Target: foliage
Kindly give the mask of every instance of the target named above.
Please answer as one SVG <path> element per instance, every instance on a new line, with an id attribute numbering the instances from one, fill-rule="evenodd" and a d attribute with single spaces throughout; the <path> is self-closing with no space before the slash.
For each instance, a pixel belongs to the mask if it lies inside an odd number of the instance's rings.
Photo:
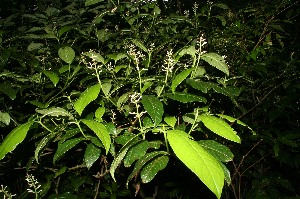
<path id="1" fill-rule="evenodd" d="M 48 5 L 46 0 L 40 0 L 36 6 L 15 1 L 20 8 L 0 21 L 0 104 L 0 124 L 2 140 L 0 146 L 0 179 L 20 198 L 34 197 L 39 198 L 124 198 L 140 195 L 143 199 L 153 194 L 153 198 L 198 198 L 201 193 L 194 195 L 178 184 L 181 179 L 169 177 L 176 175 L 189 176 L 190 171 L 201 181 L 208 189 L 218 198 L 276 198 L 286 195 L 296 195 L 294 184 L 295 177 L 286 179 L 279 164 L 287 165 L 292 169 L 299 166 L 298 127 L 299 100 L 297 96 L 299 89 L 298 53 L 292 48 L 287 48 L 290 34 L 294 34 L 291 27 L 299 11 L 295 6 L 298 2 L 285 2 L 271 7 L 255 3 L 233 11 L 226 4 L 209 2 L 199 5 L 189 1 L 178 5 L 172 1 L 144 2 L 89 0 L 54 2 Z M 11 185 L 7 179 L 17 164 L 22 177 L 13 180 Z M 11 195 L 2 185 L 2 192 L 7 196 Z M 23 185 L 28 186 L 31 192 L 27 192 Z M 25 174 L 27 179 L 28 184 L 24 183 Z M 18 181 L 22 186 L 15 186 Z"/>

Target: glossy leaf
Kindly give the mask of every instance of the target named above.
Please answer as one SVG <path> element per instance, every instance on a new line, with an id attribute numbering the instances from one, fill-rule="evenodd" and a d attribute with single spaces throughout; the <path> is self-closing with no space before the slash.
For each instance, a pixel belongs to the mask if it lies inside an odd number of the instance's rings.
<path id="1" fill-rule="evenodd" d="M 0 160 L 2 160 L 5 156 L 8 153 L 14 150 L 18 144 L 20 144 L 25 138 L 29 129 L 34 122 L 32 121 L 30 121 L 21 125 L 20 125 L 12 130 L 4 139 L 0 146 Z"/>
<path id="2" fill-rule="evenodd" d="M 160 156 L 164 155 L 168 155 L 168 153 L 163 151 L 154 151 L 149 153 L 148 153 L 145 155 L 140 159 L 136 162 L 133 170 L 130 175 L 129 175 L 127 180 L 126 185 L 128 188 L 128 184 L 131 179 L 136 176 L 137 176 L 140 171 L 145 164 L 154 158 Z"/>
<path id="3" fill-rule="evenodd" d="M 43 116 L 41 117 L 50 116 L 57 117 L 62 116 L 66 116 L 70 118 L 71 119 L 73 119 L 72 113 L 71 115 L 69 112 L 62 108 L 58 107 L 50 107 L 52 108 L 42 109 L 37 109 L 36 112 L 42 114 Z"/>
<path id="4" fill-rule="evenodd" d="M 176 76 L 172 82 L 171 87 L 172 93 L 175 93 L 175 90 L 178 85 L 189 76 L 189 75 L 193 70 L 193 68 L 189 68 L 191 69 L 187 69 L 183 71 Z"/>
<path id="5" fill-rule="evenodd" d="M 58 147 L 54 155 L 53 160 L 53 164 L 62 158 L 65 154 L 65 153 L 74 147 L 82 141 L 85 139 L 81 138 L 74 138 L 69 140 L 68 140 L 63 143 L 60 145 Z"/>
<path id="6" fill-rule="evenodd" d="M 225 165 L 221 162 L 219 162 L 224 172 L 225 180 L 228 185 L 230 185 L 231 181 L 231 177 L 229 169 L 225 166 L 227 165 Z"/>
<path id="7" fill-rule="evenodd" d="M 55 72 L 43 70 L 43 73 L 50 79 L 54 86 L 56 86 L 59 81 L 59 77 L 58 76 Z"/>
<path id="8" fill-rule="evenodd" d="M 227 64 L 226 65 L 225 61 L 222 56 L 219 55 L 215 53 L 206 53 L 202 55 L 201 58 L 202 59 L 208 63 L 212 66 L 223 72 L 227 75 L 229 75 L 229 70 Z"/>
<path id="9" fill-rule="evenodd" d="M 204 97 L 198 96 L 193 94 L 185 93 L 176 92 L 175 94 L 169 93 L 164 95 L 167 97 L 171 99 L 185 103 L 192 102 L 197 102 L 195 101 L 206 103 L 207 101 Z"/>
<path id="10" fill-rule="evenodd" d="M 164 120 L 167 124 L 173 128 L 174 128 L 175 124 L 176 124 L 177 120 L 174 116 L 168 116 L 170 117 L 165 117 Z"/>
<path id="11" fill-rule="evenodd" d="M 88 88 L 82 93 L 81 94 L 79 98 L 74 104 L 74 109 L 81 115 L 86 106 L 97 98 L 99 94 L 100 90 L 100 85 L 98 84 L 95 85 Z"/>
<path id="12" fill-rule="evenodd" d="M 85 151 L 84 157 L 84 161 L 88 169 L 90 169 L 95 162 L 97 161 L 101 154 L 101 149 L 95 146 L 94 144 L 90 143 L 87 147 Z"/>
<path id="13" fill-rule="evenodd" d="M 104 116 L 105 111 L 105 107 L 99 107 L 95 112 L 95 116 L 96 120 L 100 121 L 101 123 L 102 119 L 103 114 Z"/>
<path id="14" fill-rule="evenodd" d="M 224 183 L 224 173 L 222 168 L 217 160 L 209 153 L 195 141 L 191 140 L 191 137 L 186 133 L 182 131 L 178 130 L 171 130 L 167 132 L 167 138 L 171 147 L 176 155 L 190 170 L 194 172 L 205 185 L 219 198 L 221 197 L 222 190 Z"/>
<path id="15" fill-rule="evenodd" d="M 240 138 L 236 133 L 231 127 L 230 125 L 223 120 L 219 118 L 213 116 L 207 115 L 200 115 L 199 117 L 205 126 L 213 132 L 222 137 L 234 142 L 240 143 L 241 142 Z"/>
<path id="16" fill-rule="evenodd" d="M 41 141 L 40 141 L 36 147 L 35 152 L 35 156 L 34 156 L 37 163 L 39 163 L 39 158 L 40 154 L 51 140 L 54 140 L 52 139 L 56 136 L 55 135 L 54 133 L 49 133 L 49 134 L 43 137 Z"/>
<path id="17" fill-rule="evenodd" d="M 234 156 L 233 154 L 228 147 L 213 140 L 201 140 L 197 142 L 199 144 L 211 154 L 218 160 L 222 162 L 227 162 L 232 161 Z"/>
<path id="18" fill-rule="evenodd" d="M 148 95 L 143 95 L 142 98 L 141 102 L 143 105 L 145 109 L 150 116 L 155 126 L 159 124 L 162 120 L 163 112 L 164 114 L 163 105 L 162 103 L 157 97 Z"/>
<path id="19" fill-rule="evenodd" d="M 75 52 L 71 47 L 65 46 L 67 47 L 63 47 L 58 50 L 58 54 L 61 59 L 67 63 L 70 64 L 72 63 L 75 57 Z"/>
<path id="20" fill-rule="evenodd" d="M 141 158 L 145 155 L 147 150 L 149 146 L 149 145 L 148 141 L 144 140 L 142 141 L 141 141 L 136 144 L 129 149 L 124 159 L 124 166 L 126 167 L 130 167 L 133 162 Z"/>
<path id="21" fill-rule="evenodd" d="M 82 119 L 84 120 L 81 120 L 84 124 L 88 126 L 97 136 L 101 141 L 106 151 L 106 153 L 107 155 L 110 147 L 111 141 L 110 136 L 106 128 L 102 123 L 92 120 Z"/>
<path id="22" fill-rule="evenodd" d="M 167 156 L 158 156 L 152 160 L 144 166 L 141 172 L 141 178 L 143 183 L 147 183 L 151 181 L 159 171 L 164 169 L 166 167 L 169 160 L 169 157 Z"/>

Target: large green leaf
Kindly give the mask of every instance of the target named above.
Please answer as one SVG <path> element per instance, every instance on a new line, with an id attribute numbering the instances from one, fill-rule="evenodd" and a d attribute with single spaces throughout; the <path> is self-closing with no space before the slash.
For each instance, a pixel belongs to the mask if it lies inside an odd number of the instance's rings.
<path id="1" fill-rule="evenodd" d="M 70 64 L 72 63 L 75 57 L 75 52 L 71 47 L 65 46 L 66 47 L 62 47 L 58 50 L 58 54 L 61 59 L 67 63 Z"/>
<path id="2" fill-rule="evenodd" d="M 128 177 L 126 184 L 127 188 L 129 182 L 133 177 L 137 176 L 140 171 L 145 165 L 148 162 L 154 158 L 159 156 L 168 155 L 168 153 L 164 151 L 154 151 L 149 153 L 148 153 L 145 155 L 140 159 L 136 162 L 134 168 L 132 172 Z"/>
<path id="3" fill-rule="evenodd" d="M 203 97 L 192 94 L 186 93 L 176 92 L 175 94 L 171 93 L 169 93 L 165 94 L 165 96 L 171 99 L 185 103 L 197 101 L 199 102 L 203 102 L 205 103 L 208 101 Z"/>
<path id="4" fill-rule="evenodd" d="M 88 126 L 97 136 L 101 141 L 106 151 L 106 153 L 107 155 L 110 147 L 111 141 L 110 136 L 106 128 L 102 123 L 92 120 L 82 119 L 84 120 L 81 120 L 84 124 Z"/>
<path id="5" fill-rule="evenodd" d="M 20 125 L 14 129 L 7 135 L 2 143 L 1 142 L 0 149 L 0 160 L 4 158 L 6 154 L 14 150 L 18 144 L 20 144 L 25 138 L 30 127 L 34 122 L 35 121 L 30 121 L 21 125 Z"/>
<path id="6" fill-rule="evenodd" d="M 163 112 L 164 114 L 163 105 L 162 103 L 157 97 L 148 95 L 143 95 L 142 98 L 141 102 L 143 105 L 148 114 L 151 116 L 151 120 L 152 119 L 155 126 L 159 124 L 162 120 Z"/>
<path id="7" fill-rule="evenodd" d="M 87 105 L 98 97 L 100 91 L 100 87 L 99 83 L 88 88 L 82 93 L 81 94 L 79 98 L 74 104 L 74 109 L 81 115 L 83 111 Z"/>
<path id="8" fill-rule="evenodd" d="M 53 160 L 53 164 L 64 156 L 66 152 L 73 148 L 74 147 L 79 143 L 85 139 L 83 138 L 74 138 L 69 140 L 68 140 L 63 143 L 60 145 L 58 147 L 54 155 Z"/>
<path id="9" fill-rule="evenodd" d="M 234 156 L 233 154 L 228 147 L 217 142 L 213 140 L 201 140 L 197 142 L 218 160 L 222 162 L 227 162 L 232 161 Z"/>
<path id="10" fill-rule="evenodd" d="M 133 162 L 141 158 L 145 155 L 148 148 L 149 148 L 149 144 L 148 141 L 144 140 L 142 141 L 141 141 L 136 144 L 129 149 L 124 159 L 124 166 L 126 167 L 130 167 Z"/>
<path id="11" fill-rule="evenodd" d="M 202 55 L 201 58 L 202 59 L 209 63 L 212 66 L 218 69 L 223 72 L 227 75 L 229 75 L 229 70 L 227 64 L 226 65 L 225 61 L 222 56 L 219 55 L 215 53 L 206 53 Z"/>
<path id="12" fill-rule="evenodd" d="M 207 187 L 219 198 L 221 197 L 222 190 L 224 183 L 224 173 L 222 168 L 217 160 L 209 153 L 195 141 L 191 140 L 191 137 L 186 133 L 182 131 L 178 130 L 171 130 L 167 132 L 167 138 L 171 147 L 176 155 L 190 170 L 194 172 Z"/>
<path id="13" fill-rule="evenodd" d="M 183 71 L 176 76 L 172 82 L 171 87 L 172 93 L 175 93 L 175 90 L 178 85 L 189 76 L 189 75 L 193 70 L 193 68 L 189 68 L 191 69 L 187 69 Z"/>
<path id="14" fill-rule="evenodd" d="M 209 115 L 200 115 L 199 118 L 208 129 L 217 134 L 220 136 L 232 141 L 239 143 L 241 142 L 240 138 L 236 133 L 231 127 L 230 125 L 223 120 L 219 118 Z"/>
<path id="15" fill-rule="evenodd" d="M 95 144 L 89 143 L 85 151 L 84 157 L 84 161 L 88 169 L 92 168 L 91 167 L 97 160 L 100 157 L 101 151 L 102 150 L 94 145 Z"/>
<path id="16" fill-rule="evenodd" d="M 51 81 L 55 87 L 56 87 L 56 86 L 59 81 L 59 77 L 55 72 L 43 70 L 43 72 Z"/>
<path id="17" fill-rule="evenodd" d="M 148 163 L 143 168 L 141 172 L 141 178 L 143 183 L 147 183 L 151 181 L 159 171 L 164 169 L 167 165 L 169 158 L 170 157 L 163 155 L 165 156 L 159 156 L 155 158 Z"/>

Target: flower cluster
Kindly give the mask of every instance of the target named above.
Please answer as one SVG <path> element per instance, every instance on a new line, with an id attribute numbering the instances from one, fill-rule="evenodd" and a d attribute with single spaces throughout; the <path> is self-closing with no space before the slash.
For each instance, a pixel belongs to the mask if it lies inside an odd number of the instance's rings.
<path id="1" fill-rule="evenodd" d="M 141 59 L 145 57 L 145 55 L 139 51 L 136 50 L 135 45 L 131 44 L 126 48 L 130 49 L 127 51 L 127 54 L 131 56 L 134 60 L 137 65 L 138 70 L 139 70 L 138 66 L 138 62 L 139 64 Z"/>
<path id="2" fill-rule="evenodd" d="M 42 191 L 40 188 L 41 186 L 39 183 L 32 174 L 27 174 L 26 176 L 26 180 L 29 186 L 30 187 L 26 190 L 30 193 L 34 193 L 36 194 Z"/>
<path id="3" fill-rule="evenodd" d="M 7 188 L 7 186 L 5 186 L 1 185 L 0 192 L 1 193 L 5 194 L 4 195 L 4 199 L 9 198 L 7 199 L 12 199 L 12 197 L 16 196 L 16 194 L 12 194 L 10 193 L 6 190 Z"/>
<path id="4" fill-rule="evenodd" d="M 175 61 L 173 57 L 173 53 L 172 49 L 169 51 L 167 51 L 167 55 L 165 61 L 164 59 L 164 64 L 166 65 L 162 66 L 162 71 L 166 71 L 171 73 L 174 67 L 175 63 Z"/>
<path id="5" fill-rule="evenodd" d="M 89 51 L 89 52 L 91 56 L 89 56 L 92 60 L 89 61 L 85 58 L 87 58 L 85 53 L 82 53 L 81 59 L 83 63 L 87 66 L 88 69 L 92 69 L 96 70 L 101 71 L 101 67 L 103 66 L 98 64 L 98 63 L 96 54 L 92 54 L 95 52 L 92 50 Z"/>
<path id="6" fill-rule="evenodd" d="M 197 53 L 201 55 L 206 53 L 208 51 L 203 50 L 203 46 L 204 48 L 207 44 L 207 42 L 204 36 L 204 34 L 201 34 L 200 38 L 198 39 L 196 44 L 199 48 L 197 49 Z"/>
<path id="7" fill-rule="evenodd" d="M 200 6 L 195 2 L 193 5 L 193 11 L 195 15 L 196 15 L 198 7 Z"/>

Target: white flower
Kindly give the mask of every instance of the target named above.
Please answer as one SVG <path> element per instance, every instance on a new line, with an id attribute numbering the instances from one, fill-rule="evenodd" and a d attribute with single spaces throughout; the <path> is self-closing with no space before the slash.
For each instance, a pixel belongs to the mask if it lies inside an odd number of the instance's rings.
<path id="1" fill-rule="evenodd" d="M 140 93 L 134 92 L 134 93 L 130 95 L 131 104 L 132 103 L 136 104 L 141 100 L 142 96 Z"/>

